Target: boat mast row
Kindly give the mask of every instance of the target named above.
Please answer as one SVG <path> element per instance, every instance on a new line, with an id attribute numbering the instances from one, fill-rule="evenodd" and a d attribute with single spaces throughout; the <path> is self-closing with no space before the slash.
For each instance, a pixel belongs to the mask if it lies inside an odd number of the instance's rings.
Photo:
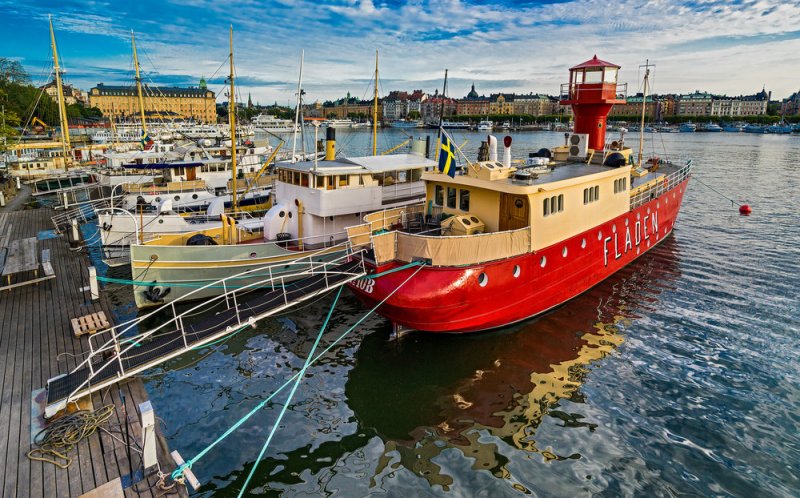
<path id="1" fill-rule="evenodd" d="M 71 149 L 69 131 L 66 109 L 64 99 L 61 75 L 61 70 L 59 66 L 59 61 L 55 37 L 53 28 L 52 17 L 49 17 L 49 24 L 56 82 L 58 98 L 58 104 L 61 132 L 61 139 L 63 151 L 65 172 L 68 169 L 71 157 L 70 150 Z"/>

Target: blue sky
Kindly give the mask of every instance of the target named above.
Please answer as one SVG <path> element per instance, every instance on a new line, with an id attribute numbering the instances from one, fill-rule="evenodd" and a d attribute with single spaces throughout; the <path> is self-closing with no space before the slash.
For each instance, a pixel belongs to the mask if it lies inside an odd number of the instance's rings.
<path id="1" fill-rule="evenodd" d="M 473 80 L 479 93 L 506 91 L 556 94 L 570 67 L 595 55 L 623 66 L 620 80 L 629 82 L 629 94 L 640 90 L 640 65 L 647 59 L 656 64 L 654 83 L 656 93 L 701 91 L 736 95 L 760 91 L 763 85 L 780 99 L 800 89 L 800 1 L 753 0 L 574 0 L 570 1 L 364 0 L 311 1 L 307 0 L 136 0 L 124 2 L 93 0 L 64 0 L 57 2 L 0 0 L 0 56 L 19 58 L 37 82 L 45 80 L 50 57 L 47 16 L 52 13 L 68 82 L 86 90 L 99 82 L 130 85 L 133 81 L 130 30 L 135 30 L 145 78 L 157 84 L 196 85 L 200 77 L 213 78 L 208 86 L 216 91 L 222 90 L 228 47 L 228 25 L 234 25 L 235 59 L 241 94 L 261 103 L 293 102 L 298 75 L 301 48 L 305 50 L 304 86 L 308 100 L 335 98 L 346 94 L 370 98 L 375 49 L 380 52 L 380 93 L 421 88 L 429 92 L 441 87 L 444 69 L 449 69 L 449 96 L 465 96 Z"/>

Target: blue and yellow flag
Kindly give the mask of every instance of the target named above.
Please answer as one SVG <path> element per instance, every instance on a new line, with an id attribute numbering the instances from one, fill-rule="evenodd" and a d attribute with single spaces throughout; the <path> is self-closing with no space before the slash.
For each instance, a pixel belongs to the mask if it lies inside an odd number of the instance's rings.
<path id="1" fill-rule="evenodd" d="M 141 138 L 141 143 L 144 149 L 147 149 L 152 146 L 154 142 L 153 141 L 146 132 L 143 131 Z"/>
<path id="2" fill-rule="evenodd" d="M 438 167 L 439 171 L 453 177 L 455 176 L 456 168 L 455 159 L 456 159 L 454 147 L 453 143 L 447 135 L 443 133 L 442 135 L 441 150 L 439 156 L 439 162 Z"/>

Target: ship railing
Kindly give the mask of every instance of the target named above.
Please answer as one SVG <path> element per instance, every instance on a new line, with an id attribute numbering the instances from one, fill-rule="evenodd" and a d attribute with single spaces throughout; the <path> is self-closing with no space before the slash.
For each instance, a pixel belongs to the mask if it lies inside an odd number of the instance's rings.
<path id="1" fill-rule="evenodd" d="M 627 83 L 609 83 L 598 82 L 594 83 L 561 83 L 559 100 L 563 100 L 596 99 L 600 98 L 605 99 L 613 99 L 622 100 L 627 99 Z"/>
<path id="2" fill-rule="evenodd" d="M 135 348 L 166 333 L 181 332 L 170 341 L 181 341 L 177 348 L 164 348 L 172 353 L 162 358 L 177 356 L 178 352 L 191 349 L 255 324 L 260 319 L 285 309 L 297 303 L 364 276 L 367 270 L 363 258 L 353 258 L 363 251 L 352 251 L 347 242 L 341 244 L 343 255 L 333 258 L 324 258 L 331 250 L 318 251 L 292 261 L 255 268 L 203 285 L 148 313 L 96 333 L 90 336 L 88 356 L 73 369 L 72 373 L 85 369 L 89 370 L 87 377 L 67 397 L 65 403 L 69 403 L 79 393 L 88 388 L 99 389 L 100 384 L 93 384 L 91 380 L 105 369 L 116 363 L 117 374 L 101 385 L 111 384 L 145 369 L 140 365 L 133 368 L 126 367 L 126 361 L 136 354 Z M 254 315 L 241 316 L 240 302 L 243 296 L 252 292 L 267 289 L 281 292 L 283 303 Z M 207 315 L 215 310 L 214 317 L 227 311 L 229 316 L 221 323 L 214 324 L 218 329 L 193 331 L 194 339 L 187 336 L 186 327 L 195 316 Z M 310 294 L 304 298 L 290 297 L 287 285 L 312 276 L 323 276 L 325 287 L 312 289 Z M 209 291 L 222 289 L 220 294 L 180 311 L 179 307 Z M 160 323 L 154 327 L 138 333 L 140 326 L 152 323 Z M 342 271 L 341 265 L 351 262 L 355 264 Z M 198 334 L 203 334 L 205 340 L 197 341 Z M 346 278 L 330 282 L 333 276 Z M 151 361 L 146 366 L 153 366 Z"/>
<path id="3" fill-rule="evenodd" d="M 692 162 L 690 159 L 686 164 L 676 171 L 657 179 L 651 186 L 631 196 L 630 203 L 630 210 L 635 209 L 648 202 L 659 197 L 668 192 L 684 181 L 691 175 Z"/>

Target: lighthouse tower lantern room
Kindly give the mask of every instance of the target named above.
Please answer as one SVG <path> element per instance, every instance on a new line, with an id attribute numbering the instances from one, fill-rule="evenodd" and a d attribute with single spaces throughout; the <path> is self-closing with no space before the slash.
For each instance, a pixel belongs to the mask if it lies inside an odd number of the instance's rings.
<path id="1" fill-rule="evenodd" d="M 627 85 L 618 85 L 617 81 L 619 66 L 599 59 L 595 56 L 591 59 L 570 69 L 570 82 L 562 85 L 560 104 L 565 105 L 571 105 L 574 113 L 574 133 L 589 134 L 588 148 L 595 150 L 603 150 L 605 144 L 606 122 L 607 116 L 614 104 L 626 104 L 625 96 L 627 89 Z"/>

